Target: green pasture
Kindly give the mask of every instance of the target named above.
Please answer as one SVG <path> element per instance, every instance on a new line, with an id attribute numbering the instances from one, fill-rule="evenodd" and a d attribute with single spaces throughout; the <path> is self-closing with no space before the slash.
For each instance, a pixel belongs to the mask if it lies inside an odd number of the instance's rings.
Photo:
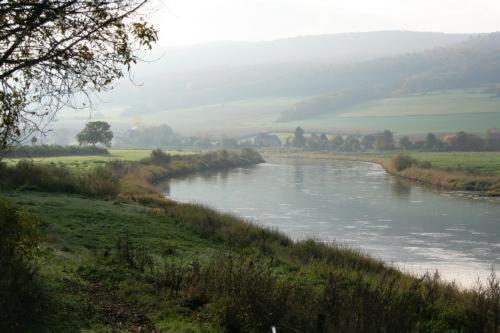
<path id="1" fill-rule="evenodd" d="M 433 168 L 449 171 L 464 171 L 470 173 L 484 175 L 493 175 L 500 176 L 500 152 L 423 152 L 421 153 L 411 153 L 412 157 L 420 161 L 431 161 Z"/>
<path id="2" fill-rule="evenodd" d="M 273 98 L 249 100 L 183 110 L 163 112 L 154 115 L 174 127 L 206 129 L 208 124 L 212 128 L 222 132 L 232 133 L 265 130 L 273 130 L 279 132 L 293 131 L 294 127 L 301 126 L 307 131 L 326 132 L 334 132 L 334 130 L 368 132 L 389 129 L 402 134 L 436 132 L 456 132 L 462 130 L 472 132 L 483 132 L 492 127 L 500 127 L 500 98 L 494 98 L 489 95 L 470 90 L 444 92 L 397 98 L 382 99 L 361 104 L 348 108 L 302 120 L 282 123 L 275 122 L 281 111 L 289 108 L 300 99 L 294 98 Z"/>
<path id="3" fill-rule="evenodd" d="M 316 130 L 341 129 L 355 131 L 377 131 L 387 129 L 403 134 L 437 132 L 437 133 L 464 131 L 481 133 L 492 127 L 500 127 L 500 98 L 472 90 L 460 91 L 456 90 L 396 98 L 381 99 L 364 103 L 328 114 L 322 115 L 302 121 L 287 123 L 290 128 L 297 125 Z"/>
<path id="4" fill-rule="evenodd" d="M 150 156 L 151 150 L 149 149 L 132 149 L 128 150 L 124 149 L 110 149 L 110 155 L 88 156 L 67 156 L 32 158 L 35 163 L 53 164 L 62 165 L 73 170 L 87 170 L 107 163 L 114 160 L 129 161 L 138 161 Z M 165 152 L 173 155 L 188 154 L 193 153 L 188 151 L 181 151 L 174 150 Z M 18 159 L 6 159 L 5 161 L 9 164 L 17 163 Z"/>
<path id="5" fill-rule="evenodd" d="M 449 115 L 475 113 L 500 112 L 500 98 L 490 96 L 492 95 L 471 91 L 452 91 L 448 92 L 433 93 L 406 97 L 381 99 L 358 105 L 343 111 L 342 116 L 347 117 L 379 117 L 440 115 Z"/>

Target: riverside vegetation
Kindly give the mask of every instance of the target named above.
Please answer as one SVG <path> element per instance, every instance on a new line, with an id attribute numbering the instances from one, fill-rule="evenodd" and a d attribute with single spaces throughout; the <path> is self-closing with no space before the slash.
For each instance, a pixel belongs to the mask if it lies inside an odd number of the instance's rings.
<path id="1" fill-rule="evenodd" d="M 365 153 L 311 152 L 293 150 L 280 152 L 274 151 L 265 151 L 263 156 L 277 156 L 285 158 L 303 157 L 362 161 L 379 164 L 390 174 L 407 180 L 421 183 L 447 190 L 476 192 L 482 195 L 494 197 L 500 196 L 500 154 L 495 152 L 463 152 L 459 153 L 445 152 L 408 152 L 377 152 Z"/>
<path id="2" fill-rule="evenodd" d="M 0 331 L 65 332 L 79 331 L 218 332 L 267 332 L 274 326 L 280 332 L 497 332 L 500 320 L 500 287 L 494 273 L 486 284 L 470 290 L 463 290 L 452 284 L 441 281 L 436 273 L 413 278 L 352 248 L 310 240 L 294 241 L 276 231 L 262 228 L 231 215 L 219 213 L 199 205 L 177 203 L 163 197 L 153 185 L 160 178 L 209 169 L 233 167 L 263 162 L 260 155 L 248 149 L 240 153 L 216 152 L 200 155 L 172 156 L 156 149 L 147 159 L 134 162 L 110 162 L 105 166 L 82 171 L 67 170 L 63 167 L 21 161 L 16 165 L 2 166 L 0 176 L 3 195 L 0 222 L 0 262 L 5 269 L 0 279 Z"/>

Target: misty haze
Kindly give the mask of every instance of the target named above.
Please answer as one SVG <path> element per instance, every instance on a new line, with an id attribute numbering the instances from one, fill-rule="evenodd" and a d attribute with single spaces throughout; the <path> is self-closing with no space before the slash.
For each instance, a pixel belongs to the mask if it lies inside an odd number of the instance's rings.
<path id="1" fill-rule="evenodd" d="M 0 275 L 0 332 L 500 332 L 500 281 L 497 275 L 500 251 L 500 5 L 492 0 L 429 1 L 363 0 L 343 1 L 301 0 L 283 1 L 116 0 L 100 2 L 0 1 Z"/>

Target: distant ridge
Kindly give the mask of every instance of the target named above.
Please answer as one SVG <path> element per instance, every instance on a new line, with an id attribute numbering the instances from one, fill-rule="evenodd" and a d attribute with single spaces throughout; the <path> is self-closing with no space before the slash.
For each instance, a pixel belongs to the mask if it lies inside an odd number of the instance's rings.
<path id="1" fill-rule="evenodd" d="M 316 75 L 325 75 L 325 70 L 330 71 L 331 67 L 347 64 L 346 71 L 354 62 L 367 61 L 387 57 L 393 57 L 453 46 L 466 42 L 476 34 L 450 34 L 430 32 L 384 31 L 382 32 L 348 33 L 299 37 L 260 42 L 231 42 L 213 43 L 167 49 L 164 56 L 155 62 L 138 65 L 133 78 L 142 85 L 133 85 L 126 81 L 105 96 L 106 108 L 124 110 L 124 115 L 133 115 L 214 104 L 250 98 L 274 96 L 306 96 L 327 93 L 335 87 L 315 80 Z"/>
<path id="2" fill-rule="evenodd" d="M 243 66 L 276 63 L 311 62 L 350 62 L 354 60 L 364 60 L 407 53 L 419 52 L 439 47 L 446 47 L 467 40 L 473 34 L 450 34 L 435 32 L 388 31 L 364 32 L 300 36 L 289 38 L 255 42 L 218 42 L 171 48 L 167 49 L 163 63 L 165 69 L 172 70 L 189 70 L 225 66 Z"/>

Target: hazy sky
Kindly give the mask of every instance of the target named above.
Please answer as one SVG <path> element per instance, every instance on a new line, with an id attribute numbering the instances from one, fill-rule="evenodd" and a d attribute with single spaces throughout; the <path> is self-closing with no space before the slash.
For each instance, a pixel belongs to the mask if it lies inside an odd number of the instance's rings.
<path id="1" fill-rule="evenodd" d="M 218 41 L 236 40 L 241 41 L 266 40 L 301 35 L 346 32 L 389 30 L 438 31 L 447 32 L 491 32 L 500 30 L 500 0 L 155 0 L 160 2 L 159 9 L 152 18 L 161 29 L 161 45 L 180 45 Z"/>

